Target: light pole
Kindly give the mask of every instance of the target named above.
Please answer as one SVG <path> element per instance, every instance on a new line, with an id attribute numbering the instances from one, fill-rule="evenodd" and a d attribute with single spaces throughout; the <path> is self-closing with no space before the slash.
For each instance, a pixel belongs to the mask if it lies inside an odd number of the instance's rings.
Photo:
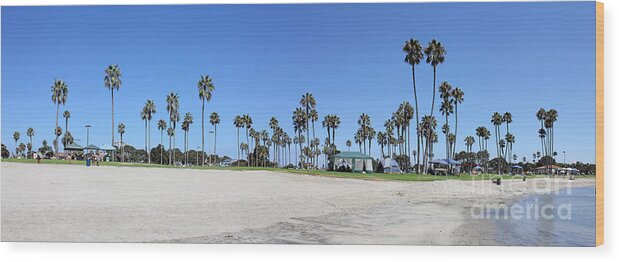
<path id="1" fill-rule="evenodd" d="M 85 126 L 87 130 L 87 141 L 86 146 L 90 145 L 89 144 L 89 129 L 91 126 L 92 125 L 89 124 L 85 125 Z"/>
<path id="2" fill-rule="evenodd" d="M 198 166 L 198 160 L 199 162 L 198 157 L 199 153 L 198 153 L 200 150 L 200 146 L 197 146 L 196 157 L 196 166 Z"/>
<path id="3" fill-rule="evenodd" d="M 563 150 L 563 161 L 564 159 L 563 163 L 565 167 L 566 164 L 566 152 L 567 151 Z"/>

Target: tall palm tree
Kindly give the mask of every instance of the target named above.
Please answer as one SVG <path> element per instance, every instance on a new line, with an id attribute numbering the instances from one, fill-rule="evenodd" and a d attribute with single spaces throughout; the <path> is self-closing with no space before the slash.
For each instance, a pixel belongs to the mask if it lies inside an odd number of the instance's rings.
<path id="1" fill-rule="evenodd" d="M 371 149 L 372 141 L 376 136 L 376 131 L 370 126 L 369 126 L 367 131 L 368 149 L 368 155 L 371 156 Z"/>
<path id="2" fill-rule="evenodd" d="M 303 149 L 302 150 L 302 145 L 305 141 L 304 142 L 305 138 L 302 136 L 302 132 L 306 130 L 307 124 L 307 115 L 303 109 L 299 107 L 298 106 L 293 113 L 292 117 L 294 129 L 297 134 L 298 139 L 299 143 L 299 152 L 302 153 L 298 156 L 302 155 Z M 300 159 L 298 159 L 300 164 L 302 164 Z M 309 148 L 309 143 L 308 146 Z"/>
<path id="3" fill-rule="evenodd" d="M 515 143 L 515 137 L 513 134 L 509 133 L 507 133 L 505 137 L 505 140 L 507 144 L 507 155 L 509 158 L 509 162 L 511 163 L 511 157 L 508 156 L 511 156 L 513 152 L 513 143 Z"/>
<path id="4" fill-rule="evenodd" d="M 58 139 L 62 132 L 58 125 L 59 111 L 59 107 L 62 103 L 63 106 L 67 101 L 68 93 L 68 85 L 64 81 L 60 80 L 55 80 L 53 85 L 51 87 L 51 94 L 52 92 L 51 98 L 53 103 L 57 105 L 56 120 L 56 124 L 55 133 L 56 137 L 54 142 L 55 150 L 55 154 L 58 155 Z"/>
<path id="5" fill-rule="evenodd" d="M 244 114 L 242 117 L 243 119 L 243 123 L 245 128 L 246 134 L 246 143 L 249 144 L 249 129 L 252 128 L 253 124 L 253 122 L 252 118 L 248 114 Z M 249 153 L 247 156 L 247 161 L 249 166 Z"/>
<path id="6" fill-rule="evenodd" d="M 312 125 L 312 140 L 316 139 L 315 138 L 315 130 L 314 125 L 315 121 L 317 121 L 319 117 L 317 111 L 314 109 L 312 109 L 309 114 L 309 120 L 311 121 Z"/>
<path id="7" fill-rule="evenodd" d="M 169 114 L 171 128 L 175 131 L 176 129 L 176 123 L 180 121 L 179 108 L 179 101 L 178 94 L 173 92 L 171 92 L 166 98 L 167 105 L 166 108 Z M 173 154 L 173 150 L 175 146 L 175 143 L 172 143 L 170 149 L 170 155 L 169 164 L 172 165 L 175 160 L 174 158 L 173 160 L 174 155 Z M 175 141 L 175 132 L 172 132 L 172 141 Z"/>
<path id="8" fill-rule="evenodd" d="M 472 136 L 468 136 L 464 139 L 467 150 L 467 153 L 471 153 L 473 145 L 475 142 L 475 138 Z"/>
<path id="9" fill-rule="evenodd" d="M 63 113 L 63 118 L 65 118 L 65 130 L 66 132 L 70 131 L 68 129 L 68 121 L 71 116 L 71 114 L 69 110 L 65 110 Z"/>
<path id="10" fill-rule="evenodd" d="M 339 127 L 341 123 L 340 117 L 337 115 L 335 114 L 331 116 L 329 123 L 331 128 L 332 134 L 331 139 L 330 141 L 334 148 L 336 148 L 335 143 L 336 131 Z"/>
<path id="11" fill-rule="evenodd" d="M 124 148 L 123 139 L 123 135 L 125 132 L 125 124 L 121 122 L 118 126 L 118 132 L 120 136 L 120 140 L 121 154 L 121 162 L 124 162 Z"/>
<path id="12" fill-rule="evenodd" d="M 122 85 L 122 79 L 121 81 L 122 74 L 120 68 L 116 65 L 110 65 L 105 69 L 104 86 L 111 91 L 112 115 L 111 129 L 112 133 L 112 147 L 114 144 L 115 136 L 114 127 L 115 129 L 114 120 L 114 89 L 119 90 Z"/>
<path id="13" fill-rule="evenodd" d="M 147 127 L 148 121 L 148 117 L 146 107 L 143 107 L 141 111 L 140 112 L 140 118 L 143 122 L 144 121 L 145 142 L 144 147 L 145 151 L 148 151 L 147 139 L 148 139 L 147 133 L 148 129 Z"/>
<path id="14" fill-rule="evenodd" d="M 437 122 L 434 116 L 428 115 L 422 116 L 421 125 L 422 134 L 426 140 L 425 143 L 423 163 L 423 172 L 427 174 L 428 162 L 432 152 L 432 144 L 436 138 L 435 129 L 437 125 Z"/>
<path id="15" fill-rule="evenodd" d="M 279 134 L 278 130 L 280 129 L 278 119 L 272 116 L 269 122 L 269 127 L 272 129 L 273 135 L 272 139 L 274 146 L 275 144 L 274 149 L 273 158 L 274 158 L 273 162 L 276 162 L 277 152 L 276 150 L 279 138 Z"/>
<path id="16" fill-rule="evenodd" d="M 500 146 L 500 142 L 499 140 L 501 136 L 500 135 L 500 126 L 503 122 L 503 119 L 501 114 L 497 112 L 496 112 L 492 115 L 491 122 L 494 126 L 495 130 L 495 136 L 497 151 L 497 156 L 499 159 L 502 158 L 502 152 L 499 147 Z M 499 160 L 498 164 L 498 168 L 499 176 L 501 173 L 501 169 L 500 164 L 501 162 Z M 502 139 L 500 140 L 504 143 Z"/>
<path id="17" fill-rule="evenodd" d="M 416 122 L 416 127 L 419 127 L 419 113 L 417 93 L 416 85 L 415 72 L 415 66 L 419 64 L 423 58 L 423 48 L 418 40 L 410 38 L 412 39 L 406 41 L 404 47 L 403 45 L 403 50 L 405 54 L 405 62 L 411 65 L 412 79 L 414 95 L 415 104 Z M 420 137 L 419 128 L 416 128 L 417 144 L 417 152 L 420 152 Z M 420 157 L 417 153 L 416 163 L 417 161 L 417 168 L 416 172 L 419 173 L 419 165 Z"/>
<path id="18" fill-rule="evenodd" d="M 236 115 L 238 116 L 235 116 L 233 123 L 236 128 L 237 128 L 237 166 L 240 166 L 240 142 L 239 135 L 240 127 L 241 129 L 244 125 L 244 119 L 240 115 Z"/>
<path id="19" fill-rule="evenodd" d="M 454 107 L 455 123 L 455 129 L 454 133 L 456 140 L 454 141 L 454 145 L 452 155 L 455 155 L 457 141 L 458 127 L 458 104 L 462 104 L 464 100 L 464 92 L 458 87 L 456 87 L 452 92 L 453 103 Z"/>
<path id="20" fill-rule="evenodd" d="M 352 144 L 351 140 L 347 140 L 346 143 L 346 145 L 348 149 L 349 152 L 350 150 L 350 146 L 351 148 Z"/>
<path id="21" fill-rule="evenodd" d="M 371 125 L 371 121 L 369 115 L 362 113 L 359 118 L 358 123 L 360 127 L 359 131 L 360 131 L 363 144 L 364 152 L 362 153 L 366 153 L 366 140 L 368 137 L 369 129 Z"/>
<path id="22" fill-rule="evenodd" d="M 156 113 L 156 106 L 153 100 L 148 99 L 145 104 L 144 109 L 146 113 L 148 124 L 148 131 L 147 152 L 148 162 L 150 165 L 151 161 L 150 151 L 151 147 L 151 131 L 150 133 L 151 126 L 150 124 L 154 114 Z"/>
<path id="23" fill-rule="evenodd" d="M 446 147 L 446 158 L 448 159 L 452 158 L 450 152 L 449 148 L 448 137 L 450 133 L 449 119 L 449 115 L 453 112 L 453 104 L 455 100 L 451 99 L 452 93 L 452 86 L 448 82 L 444 81 L 439 88 L 440 94 L 440 98 L 443 99 L 441 104 L 440 111 L 445 117 L 445 125 L 443 131 L 445 135 Z"/>
<path id="24" fill-rule="evenodd" d="M 307 139 L 307 145 L 308 149 L 310 147 L 309 142 L 310 144 L 309 133 L 309 122 L 311 118 L 310 115 L 310 110 L 311 110 L 315 109 L 316 103 L 316 101 L 314 97 L 311 93 L 308 92 L 301 96 L 300 104 L 304 109 L 305 107 L 305 127 Z M 309 159 L 306 160 L 309 161 Z"/>
<path id="25" fill-rule="evenodd" d="M 28 127 L 26 134 L 29 138 L 30 143 L 28 144 L 31 145 L 32 145 L 32 138 L 35 134 L 35 132 L 33 128 L 31 126 L 29 129 Z M 28 153 L 30 155 L 32 153 L 30 149 Z"/>
<path id="26" fill-rule="evenodd" d="M 165 120 L 161 119 L 158 122 L 158 130 L 160 130 L 161 134 L 161 139 L 160 160 L 160 164 L 164 165 L 163 164 L 163 147 L 164 149 L 163 140 L 163 131 L 166 130 L 167 126 L 167 122 Z"/>
<path id="27" fill-rule="evenodd" d="M 172 150 L 173 152 L 172 145 L 172 138 L 175 134 L 175 129 L 171 127 L 168 127 L 167 132 L 167 134 L 169 138 L 169 152 L 170 150 L 169 162 L 170 166 L 172 163 L 171 158 L 172 160 Z"/>
<path id="28" fill-rule="evenodd" d="M 429 42 L 427 46 L 424 50 L 426 57 L 426 63 L 430 64 L 433 68 L 433 91 L 431 111 L 430 116 L 433 116 L 436 90 L 436 71 L 438 65 L 443 63 L 445 59 L 446 52 L 444 47 L 441 42 L 434 39 Z"/>
<path id="29" fill-rule="evenodd" d="M 217 112 L 212 112 L 210 116 L 210 122 L 212 126 L 213 124 L 214 130 L 214 138 L 215 136 L 214 145 L 214 151 L 215 159 L 217 156 L 216 150 L 217 148 L 217 126 L 220 122 L 220 118 Z"/>
<path id="30" fill-rule="evenodd" d="M 381 131 L 377 133 L 377 142 L 381 149 L 381 157 L 383 158 L 385 157 L 384 148 L 384 147 L 387 143 L 387 137 L 385 133 Z"/>
<path id="31" fill-rule="evenodd" d="M 198 82 L 198 89 L 199 97 L 202 102 L 202 113 L 201 117 L 202 123 L 201 121 L 202 133 L 202 142 L 201 146 L 202 154 L 202 166 L 205 162 L 204 141 L 204 114 L 205 102 L 210 101 L 213 92 L 215 88 L 213 81 L 209 75 L 203 75 Z"/>
<path id="32" fill-rule="evenodd" d="M 13 134 L 13 138 L 15 142 L 15 155 L 17 158 L 19 148 L 18 147 L 18 143 L 17 145 L 19 138 L 20 140 L 20 133 L 17 131 L 16 130 Z"/>
<path id="33" fill-rule="evenodd" d="M 185 139 L 184 143 L 185 153 L 185 163 L 188 163 L 189 158 L 188 153 L 188 149 L 189 145 L 188 144 L 190 125 L 193 124 L 193 117 L 191 113 L 189 112 L 187 112 L 184 117 L 183 123 L 185 124 L 185 129 L 183 129 L 185 133 Z"/>

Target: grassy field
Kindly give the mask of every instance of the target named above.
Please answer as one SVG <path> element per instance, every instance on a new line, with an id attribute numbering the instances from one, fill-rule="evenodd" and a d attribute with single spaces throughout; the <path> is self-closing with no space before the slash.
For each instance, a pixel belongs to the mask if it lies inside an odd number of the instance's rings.
<path id="1" fill-rule="evenodd" d="M 486 174 L 474 176 L 470 176 L 465 174 L 461 176 L 438 176 L 419 174 L 370 174 L 352 173 L 338 172 L 319 170 L 303 170 L 276 168 L 260 167 L 238 167 L 234 166 L 230 167 L 205 166 L 201 167 L 183 167 L 155 164 L 133 163 L 109 162 L 100 162 L 101 166 L 145 167 L 148 168 L 177 168 L 215 170 L 236 170 L 240 171 L 249 170 L 261 170 L 279 172 L 285 172 L 294 174 L 313 175 L 327 177 L 355 179 L 371 180 L 400 181 L 424 181 L 447 180 L 487 180 L 499 177 L 504 180 L 515 179 L 522 179 L 522 176 L 513 176 L 505 175 L 499 176 L 495 174 Z M 42 159 L 41 164 L 58 164 L 85 165 L 85 161 L 71 161 L 71 163 L 65 160 L 56 160 Z M 36 163 L 36 161 L 31 159 L 2 159 L 2 161 L 20 163 Z M 526 178 L 538 178 L 547 176 L 529 176 Z"/>

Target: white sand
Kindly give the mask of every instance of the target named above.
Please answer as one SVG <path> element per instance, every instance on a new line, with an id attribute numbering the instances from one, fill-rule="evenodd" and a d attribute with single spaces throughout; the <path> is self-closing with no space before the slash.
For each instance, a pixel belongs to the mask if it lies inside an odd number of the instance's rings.
<path id="1" fill-rule="evenodd" d="M 2 241 L 121 242 L 257 243 L 393 244 L 471 245 L 492 244 L 491 228 L 471 219 L 467 208 L 477 201 L 501 201 L 521 194 L 534 193 L 534 184 L 545 188 L 562 188 L 568 185 L 582 186 L 593 185 L 594 180 L 584 179 L 573 182 L 561 179 L 530 179 L 526 181 L 504 181 L 502 186 L 494 185 L 489 181 L 389 182 L 331 178 L 303 175 L 257 171 L 234 171 L 117 167 L 85 167 L 81 166 L 5 163 L 1 164 L 2 213 L 1 217 Z"/>

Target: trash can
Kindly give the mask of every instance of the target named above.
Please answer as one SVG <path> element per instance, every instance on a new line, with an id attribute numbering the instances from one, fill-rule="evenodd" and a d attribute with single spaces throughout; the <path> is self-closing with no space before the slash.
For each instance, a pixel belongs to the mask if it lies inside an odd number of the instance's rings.
<path id="1" fill-rule="evenodd" d="M 86 165 L 88 168 L 91 164 L 91 160 L 90 159 L 86 159 Z"/>
<path id="2" fill-rule="evenodd" d="M 501 185 L 501 178 L 497 178 L 497 185 Z"/>

